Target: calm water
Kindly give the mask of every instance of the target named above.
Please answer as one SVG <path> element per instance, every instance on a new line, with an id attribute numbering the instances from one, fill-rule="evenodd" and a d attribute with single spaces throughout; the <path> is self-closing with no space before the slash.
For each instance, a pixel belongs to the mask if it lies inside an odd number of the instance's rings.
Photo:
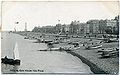
<path id="1" fill-rule="evenodd" d="M 1 55 L 3 58 L 6 54 L 9 58 L 13 58 L 13 51 L 16 41 L 18 44 L 19 54 L 20 56 L 21 64 L 20 66 L 16 66 L 6 65 L 2 64 L 2 72 L 5 73 L 14 73 L 13 71 L 17 72 L 18 73 L 32 73 L 30 72 L 35 73 L 92 73 L 90 69 L 86 64 L 82 63 L 82 61 L 80 59 L 65 52 L 53 51 L 36 51 L 42 49 L 46 49 L 47 47 L 47 45 L 43 43 L 32 43 L 36 41 L 37 40 L 32 40 L 24 39 L 24 37 L 17 34 L 10 33 L 10 34 L 6 32 L 2 32 L 2 34 L 1 35 L 3 39 L 1 40 L 2 44 L 2 51 Z"/>

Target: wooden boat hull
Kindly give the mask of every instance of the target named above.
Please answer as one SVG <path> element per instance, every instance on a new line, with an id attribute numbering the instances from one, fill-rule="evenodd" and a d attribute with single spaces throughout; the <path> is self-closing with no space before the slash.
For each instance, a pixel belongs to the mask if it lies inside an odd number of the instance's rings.
<path id="1" fill-rule="evenodd" d="M 119 51 L 105 51 L 100 55 L 103 57 L 110 57 L 115 56 L 119 56 Z"/>
<path id="2" fill-rule="evenodd" d="M 100 46 L 90 46 L 84 48 L 86 49 L 97 49 L 102 47 L 102 45 L 98 45 Z"/>
<path id="3" fill-rule="evenodd" d="M 19 58 L 20 60 L 19 55 L 18 46 L 17 42 L 15 45 L 13 55 L 14 53 L 14 58 L 13 56 L 14 59 L 7 58 L 7 56 L 6 56 L 3 58 L 1 58 L 1 63 L 12 65 L 20 65 L 20 61 Z"/>
<path id="4" fill-rule="evenodd" d="M 14 65 L 20 65 L 20 60 L 19 59 L 15 59 L 17 60 L 6 58 L 8 59 L 4 58 L 1 58 L 1 63 L 5 64 Z"/>
<path id="5" fill-rule="evenodd" d="M 40 51 L 68 51 L 72 50 L 68 48 L 64 48 L 58 47 L 60 48 L 52 48 L 41 50 L 37 50 Z"/>
<path id="6" fill-rule="evenodd" d="M 90 47 L 93 49 L 101 48 L 102 46 L 101 44 L 100 46 Z"/>
<path id="7" fill-rule="evenodd" d="M 18 59 L 14 60 L 14 65 L 20 65 L 20 61 L 21 60 Z"/>

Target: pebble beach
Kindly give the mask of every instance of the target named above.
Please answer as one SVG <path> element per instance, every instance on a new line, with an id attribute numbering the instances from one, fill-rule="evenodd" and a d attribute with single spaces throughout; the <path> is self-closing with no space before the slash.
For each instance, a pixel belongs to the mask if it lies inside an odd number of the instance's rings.
<path id="1" fill-rule="evenodd" d="M 118 74 L 119 70 L 119 57 L 102 58 L 101 57 L 100 53 L 98 53 L 98 50 L 102 49 L 101 48 L 99 49 L 87 50 L 82 46 L 81 45 L 80 49 L 70 51 L 66 51 L 71 54 L 72 54 L 72 55 L 77 57 L 82 60 L 82 62 L 88 65 L 93 72 L 93 73 L 98 74 Z M 119 48 L 119 42 L 113 42 L 111 43 L 102 43 L 102 48 Z M 89 41 L 89 39 L 85 38 L 71 38 L 70 37 L 69 42 L 79 42 L 80 45 L 82 42 Z M 60 47 L 69 46 L 69 44 L 65 43 L 60 43 L 58 44 L 53 44 L 53 47 Z M 92 38 L 92 41 L 90 41 L 94 43 L 98 43 L 102 40 L 97 40 L 96 38 Z M 53 36 L 51 39 L 48 37 L 50 41 L 51 40 L 55 39 L 54 38 Z M 36 37 L 38 36 L 33 36 Z"/>

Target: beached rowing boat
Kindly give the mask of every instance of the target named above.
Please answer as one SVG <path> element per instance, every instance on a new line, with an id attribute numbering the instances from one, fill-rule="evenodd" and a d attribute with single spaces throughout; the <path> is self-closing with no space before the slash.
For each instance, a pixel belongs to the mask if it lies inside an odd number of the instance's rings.
<path id="1" fill-rule="evenodd" d="M 94 49 L 101 48 L 103 46 L 101 45 L 92 45 L 90 46 L 86 46 L 85 49 Z"/>

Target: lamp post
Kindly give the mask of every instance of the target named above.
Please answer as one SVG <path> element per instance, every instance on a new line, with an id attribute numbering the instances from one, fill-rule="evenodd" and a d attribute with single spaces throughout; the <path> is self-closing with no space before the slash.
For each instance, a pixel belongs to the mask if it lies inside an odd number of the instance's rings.
<path id="1" fill-rule="evenodd" d="M 19 22 L 15 22 L 14 32 L 15 31 L 16 33 L 17 29 L 16 31 L 16 25 L 20 23 Z"/>

